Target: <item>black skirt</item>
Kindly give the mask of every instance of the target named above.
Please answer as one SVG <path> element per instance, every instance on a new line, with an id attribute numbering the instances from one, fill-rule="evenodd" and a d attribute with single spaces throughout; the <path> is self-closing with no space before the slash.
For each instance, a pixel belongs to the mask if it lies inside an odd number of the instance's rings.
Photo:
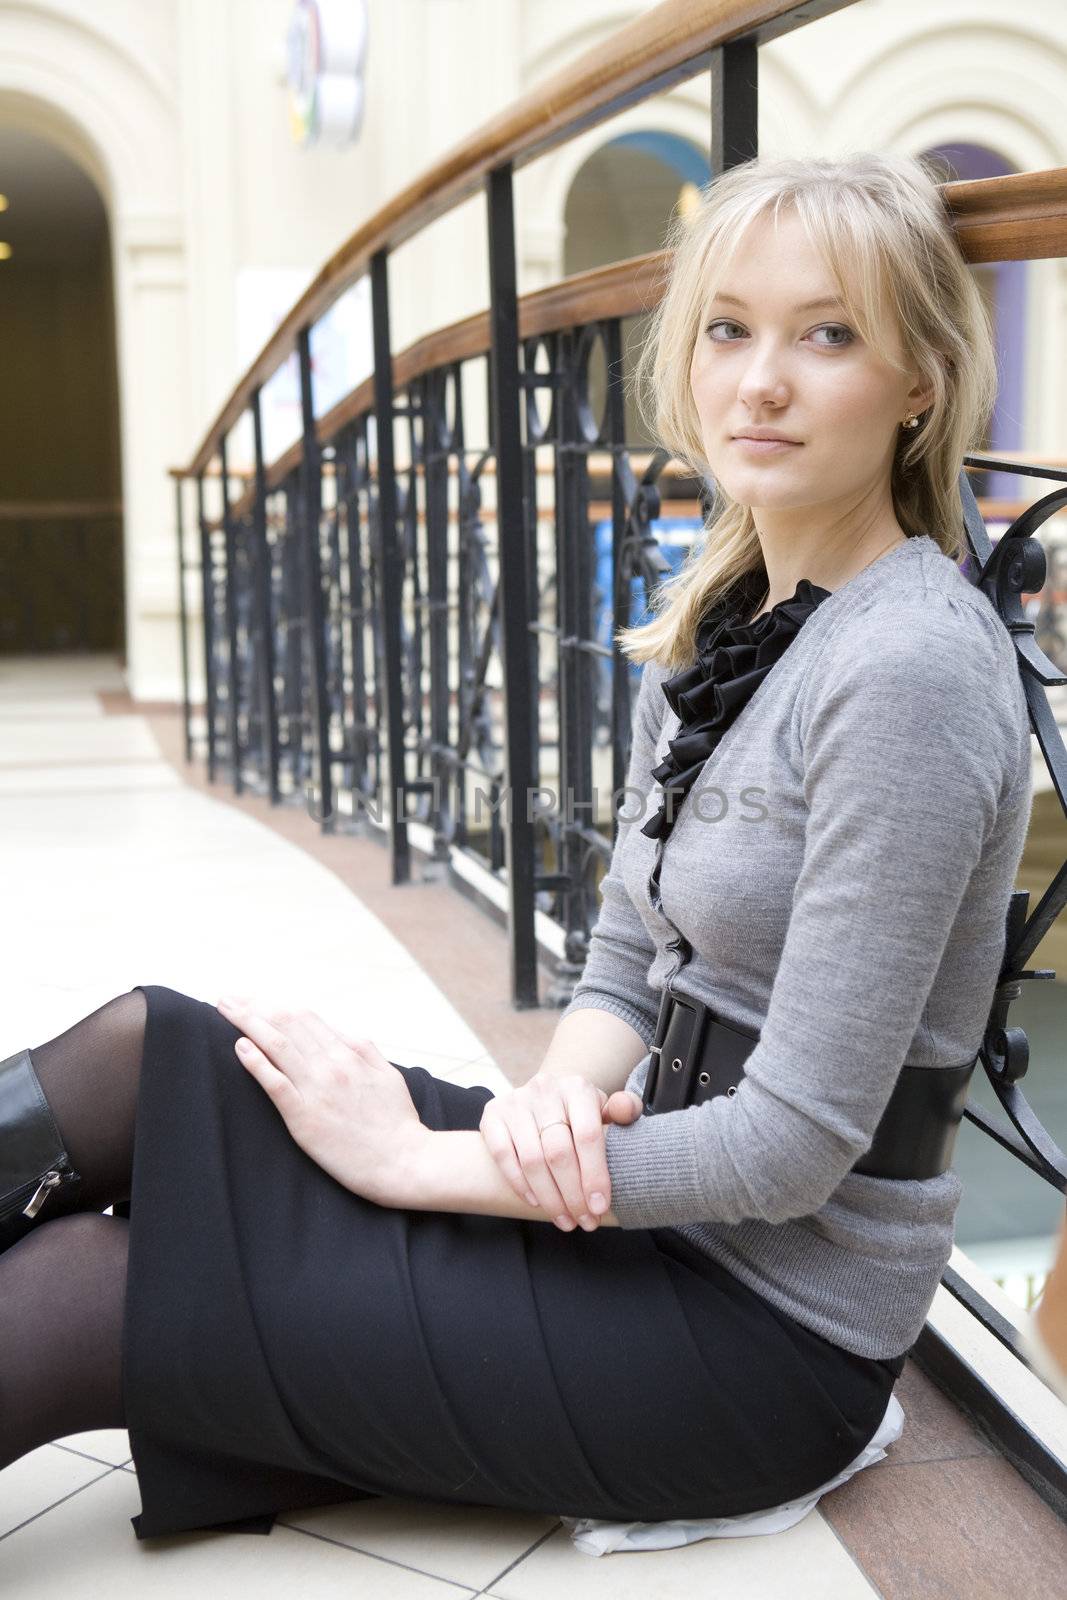
<path id="1" fill-rule="evenodd" d="M 122 1388 L 143 1510 L 132 1521 L 138 1539 L 207 1528 L 266 1532 L 279 1511 L 382 1495 L 626 1521 L 734 1515 L 776 1505 L 823 1484 L 853 1459 L 876 1432 L 905 1359 L 867 1360 L 836 1346 L 771 1306 L 668 1228 L 561 1232 L 547 1222 L 383 1207 L 350 1193 L 300 1150 L 267 1095 L 233 1053 L 239 1031 L 212 1006 L 165 986 L 147 985 L 148 1017 L 135 1135 Z M 477 1128 L 490 1089 L 451 1085 L 418 1066 L 399 1066 L 423 1124 L 438 1130 Z"/>

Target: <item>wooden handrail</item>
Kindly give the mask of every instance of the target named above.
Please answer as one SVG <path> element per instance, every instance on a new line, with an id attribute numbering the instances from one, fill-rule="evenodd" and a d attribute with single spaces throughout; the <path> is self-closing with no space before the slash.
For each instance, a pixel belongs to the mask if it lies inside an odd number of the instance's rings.
<path id="1" fill-rule="evenodd" d="M 0 502 L 0 521 L 21 521 L 75 519 L 88 520 L 121 516 L 123 509 L 123 501 L 62 501 L 54 502 L 34 501 L 20 502 L 16 501 Z"/>
<path id="2" fill-rule="evenodd" d="M 965 259 L 972 263 L 1053 258 L 1067 254 L 1067 168 L 1064 167 L 940 185 L 942 196 L 953 217 L 954 227 Z"/>

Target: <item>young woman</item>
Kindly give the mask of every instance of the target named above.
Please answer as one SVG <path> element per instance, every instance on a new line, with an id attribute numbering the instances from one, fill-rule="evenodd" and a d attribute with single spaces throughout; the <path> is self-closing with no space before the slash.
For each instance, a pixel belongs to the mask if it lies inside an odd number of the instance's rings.
<path id="1" fill-rule="evenodd" d="M 533 1078 L 501 1098 L 395 1064 L 309 1013 L 283 1015 L 241 999 L 215 1007 L 162 986 L 135 987 L 56 1038 L 13 1056 L 0 1074 L 0 1194 L 10 1214 L 0 1269 L 0 1464 L 70 1431 L 126 1425 L 141 1485 L 140 1537 L 210 1526 L 268 1526 L 275 1511 L 381 1493 L 623 1521 L 730 1515 L 775 1505 L 825 1483 L 873 1437 L 948 1259 L 961 1184 L 947 1162 L 1002 959 L 1006 913 L 1030 812 L 1030 728 L 1010 637 L 987 597 L 965 580 L 957 476 L 991 406 L 996 374 L 989 325 L 928 168 L 906 158 L 860 155 L 844 160 L 751 161 L 712 182 L 694 219 L 673 224 L 673 272 L 639 368 L 661 440 L 718 488 L 705 540 L 623 646 L 643 664 L 623 812 L 583 977 Z M 644 1109 L 661 1003 L 668 1021 L 687 999 L 750 1045 L 739 1082 L 704 1102 Z M 673 1046 L 654 1057 L 669 1089 L 676 1059 Z M 130 1221 L 96 1213 L 130 1196 Z"/>

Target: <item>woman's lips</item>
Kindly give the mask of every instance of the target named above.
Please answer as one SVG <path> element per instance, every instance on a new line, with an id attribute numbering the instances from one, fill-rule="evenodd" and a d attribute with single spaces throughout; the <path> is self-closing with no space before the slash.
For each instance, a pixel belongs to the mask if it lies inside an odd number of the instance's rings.
<path id="1" fill-rule="evenodd" d="M 733 442 L 746 450 L 756 454 L 769 454 L 787 451 L 788 449 L 803 447 L 798 443 L 791 441 L 771 439 L 756 439 L 745 437 L 735 436 Z"/>

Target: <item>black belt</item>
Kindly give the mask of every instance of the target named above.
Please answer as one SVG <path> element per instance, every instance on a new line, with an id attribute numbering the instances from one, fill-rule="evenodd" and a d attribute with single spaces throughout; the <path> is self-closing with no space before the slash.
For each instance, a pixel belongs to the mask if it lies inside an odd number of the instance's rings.
<path id="1" fill-rule="evenodd" d="M 743 1064 L 761 1035 L 719 1020 L 702 1002 L 664 989 L 643 1098 L 645 1114 L 683 1109 L 721 1095 L 733 1096 L 744 1074 Z M 940 1175 L 949 1168 L 976 1058 L 961 1066 L 930 1068 L 904 1064 L 870 1147 L 850 1170 L 877 1177 L 926 1179 Z"/>

